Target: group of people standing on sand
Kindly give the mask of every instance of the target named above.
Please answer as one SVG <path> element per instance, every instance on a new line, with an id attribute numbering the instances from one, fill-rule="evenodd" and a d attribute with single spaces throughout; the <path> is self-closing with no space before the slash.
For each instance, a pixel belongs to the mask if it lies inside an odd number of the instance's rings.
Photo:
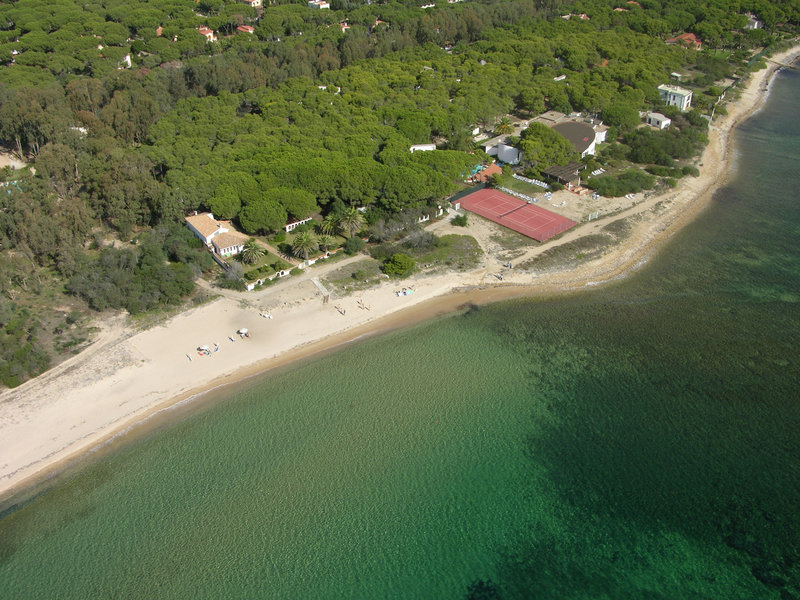
<path id="1" fill-rule="evenodd" d="M 203 357 L 212 355 L 212 349 L 207 345 L 202 345 L 196 349 L 198 356 Z M 249 330 L 243 327 L 236 332 L 240 337 L 242 339 L 250 338 Z M 219 352 L 220 348 L 216 341 L 213 345 L 213 353 Z M 191 363 L 193 360 L 191 354 L 187 352 L 186 356 Z M 237 340 L 231 335 L 228 337 L 229 341 L 233 343 Z"/>

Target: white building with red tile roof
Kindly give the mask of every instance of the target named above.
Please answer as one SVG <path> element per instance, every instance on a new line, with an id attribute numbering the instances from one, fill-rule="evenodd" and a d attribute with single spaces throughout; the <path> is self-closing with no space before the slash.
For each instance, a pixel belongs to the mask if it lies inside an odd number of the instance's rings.
<path id="1" fill-rule="evenodd" d="M 249 237 L 237 232 L 223 232 L 213 237 L 211 243 L 215 251 L 219 256 L 224 257 L 232 256 L 241 252 Z"/>
<path id="2" fill-rule="evenodd" d="M 205 37 L 209 43 L 216 42 L 217 38 L 214 31 L 207 27 L 198 27 L 198 32 Z"/>
<path id="3" fill-rule="evenodd" d="M 206 246 L 210 247 L 219 255 L 223 257 L 238 254 L 242 249 L 248 237 L 234 230 L 229 221 L 222 221 L 215 219 L 213 213 L 198 213 L 185 217 L 186 224 L 192 233 L 202 241 Z"/>

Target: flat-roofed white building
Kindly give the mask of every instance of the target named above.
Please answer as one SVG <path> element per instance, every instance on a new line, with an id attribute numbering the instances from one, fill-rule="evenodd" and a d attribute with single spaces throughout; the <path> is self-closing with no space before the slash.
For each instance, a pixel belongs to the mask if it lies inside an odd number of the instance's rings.
<path id="1" fill-rule="evenodd" d="M 692 91 L 686 89 L 679 86 L 667 84 L 663 84 L 657 87 L 661 98 L 668 106 L 677 106 L 681 111 L 685 111 L 691 108 L 692 95 Z"/>
<path id="2" fill-rule="evenodd" d="M 671 121 L 672 120 L 660 113 L 654 112 L 648 112 L 645 116 L 645 120 L 646 124 L 650 125 L 659 129 L 664 129 L 671 124 Z"/>

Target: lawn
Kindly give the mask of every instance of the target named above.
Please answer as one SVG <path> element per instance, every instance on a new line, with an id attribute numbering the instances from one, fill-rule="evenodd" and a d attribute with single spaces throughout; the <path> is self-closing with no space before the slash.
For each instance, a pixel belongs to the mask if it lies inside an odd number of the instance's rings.
<path id="1" fill-rule="evenodd" d="M 254 263 L 250 264 L 242 262 L 239 255 L 226 259 L 227 264 L 240 263 L 244 270 L 244 278 L 248 281 L 254 281 L 271 275 L 277 271 L 273 266 L 277 263 L 284 268 L 291 268 L 292 266 L 283 259 L 275 254 L 269 252 L 265 252 L 264 256 Z"/>
<path id="2" fill-rule="evenodd" d="M 503 180 L 502 186 L 512 190 L 516 192 L 524 194 L 533 198 L 537 197 L 541 198 L 548 190 L 535 185 L 529 184 L 523 181 L 518 180 L 511 177 L 504 177 Z"/>

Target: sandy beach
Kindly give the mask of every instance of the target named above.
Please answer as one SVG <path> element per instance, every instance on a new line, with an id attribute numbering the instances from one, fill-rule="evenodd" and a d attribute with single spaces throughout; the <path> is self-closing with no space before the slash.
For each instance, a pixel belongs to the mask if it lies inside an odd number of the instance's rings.
<path id="1" fill-rule="evenodd" d="M 212 389 L 362 338 L 452 312 L 466 305 L 488 303 L 511 297 L 568 293 L 623 277 L 652 256 L 673 234 L 697 217 L 729 175 L 735 126 L 761 107 L 775 70 L 800 56 L 800 46 L 772 57 L 768 68 L 753 74 L 736 102 L 728 105 L 728 115 L 711 124 L 708 145 L 700 159 L 700 177 L 686 177 L 670 192 L 648 196 L 610 216 L 577 226 L 562 237 L 518 252 L 513 263 L 521 265 L 553 248 L 598 232 L 610 223 L 624 218 L 635 225 L 624 243 L 607 248 L 599 257 L 565 271 L 505 270 L 502 281 L 494 275 L 503 270 L 506 259 L 492 238 L 501 228 L 472 215 L 466 231 L 443 220 L 428 227 L 436 233 L 465 233 L 476 237 L 486 254 L 481 268 L 465 273 L 420 274 L 402 282 L 387 282 L 375 288 L 323 302 L 323 294 L 312 278 L 319 279 L 358 257 L 316 267 L 258 292 L 240 293 L 221 290 L 219 299 L 189 310 L 149 330 L 135 331 L 123 315 L 100 322 L 101 333 L 89 348 L 22 386 L 0 393 L 0 501 L 7 500 L 21 490 L 155 414 Z M 395 293 L 404 286 L 414 290 L 413 294 L 400 296 Z M 196 351 L 201 346 L 209 347 L 209 355 Z M 249 338 L 236 333 L 246 327 Z"/>

